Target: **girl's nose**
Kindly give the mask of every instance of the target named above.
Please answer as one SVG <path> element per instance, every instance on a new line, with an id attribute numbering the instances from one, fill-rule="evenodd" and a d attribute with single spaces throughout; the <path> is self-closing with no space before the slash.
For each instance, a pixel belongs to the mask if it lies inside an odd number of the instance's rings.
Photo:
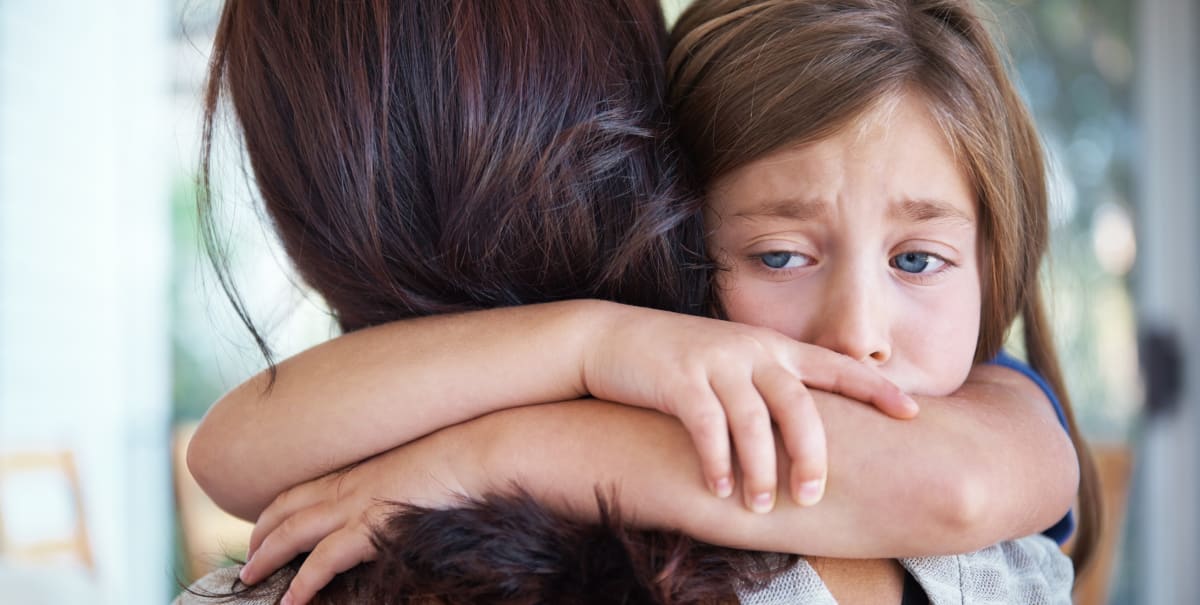
<path id="1" fill-rule="evenodd" d="M 847 270 L 833 279 L 824 302 L 824 309 L 818 315 L 818 324 L 813 327 L 815 334 L 814 343 L 872 365 L 880 365 L 888 361 L 891 357 L 886 288 L 885 284 L 875 284 L 868 274 L 860 270 Z"/>

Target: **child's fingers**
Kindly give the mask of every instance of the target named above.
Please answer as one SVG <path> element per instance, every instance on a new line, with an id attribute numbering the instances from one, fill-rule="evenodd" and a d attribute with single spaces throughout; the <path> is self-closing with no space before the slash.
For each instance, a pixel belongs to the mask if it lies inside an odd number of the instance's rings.
<path id="1" fill-rule="evenodd" d="M 363 525 L 348 527 L 327 536 L 314 548 L 292 580 L 281 605 L 302 605 L 310 600 L 339 573 L 346 571 L 363 562 L 372 560 L 375 555 L 375 549 Z"/>
<path id="2" fill-rule="evenodd" d="M 247 584 L 255 584 L 282 567 L 299 554 L 313 549 L 319 542 L 345 525 L 345 519 L 324 505 L 316 505 L 300 511 L 282 521 L 262 541 L 260 546 L 243 568 L 240 575 L 241 580 Z"/>
<path id="3" fill-rule="evenodd" d="M 774 436 L 771 426 L 771 417 L 763 399 L 748 376 L 733 377 L 724 375 L 712 378 L 712 385 L 725 410 L 739 464 L 742 470 L 742 489 L 746 507 L 755 512 L 764 513 L 773 509 L 777 482 Z"/>
<path id="4" fill-rule="evenodd" d="M 794 348 L 799 357 L 793 360 L 794 368 L 803 382 L 809 387 L 830 392 L 873 405 L 886 414 L 901 419 L 913 418 L 919 410 L 916 402 L 876 370 L 851 358 L 817 346 L 798 343 Z"/>
<path id="5" fill-rule="evenodd" d="M 719 497 L 727 497 L 732 493 L 733 485 L 728 427 L 725 410 L 717 396 L 707 384 L 673 394 L 683 404 L 674 406 L 676 415 L 689 433 L 698 452 L 703 473 L 710 490 Z"/>
<path id="6" fill-rule="evenodd" d="M 323 482 L 307 482 L 285 491 L 276 497 L 269 506 L 260 513 L 251 534 L 248 548 L 247 557 L 252 559 L 266 537 L 272 533 L 279 524 L 301 510 L 311 507 L 322 499 L 324 492 L 315 487 Z"/>
<path id="7" fill-rule="evenodd" d="M 796 503 L 805 506 L 813 505 L 822 498 L 827 472 L 827 445 L 823 423 L 811 394 L 804 384 L 781 367 L 769 367 L 755 374 L 755 383 L 763 395 L 772 416 L 779 428 L 782 440 L 791 462 L 789 477 L 789 492 Z"/>

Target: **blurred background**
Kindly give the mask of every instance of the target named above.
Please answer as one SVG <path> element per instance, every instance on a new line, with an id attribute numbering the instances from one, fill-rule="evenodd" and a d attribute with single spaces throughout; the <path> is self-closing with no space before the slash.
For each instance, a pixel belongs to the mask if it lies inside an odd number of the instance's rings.
<path id="1" fill-rule="evenodd" d="M 263 367 L 261 355 L 230 310 L 199 246 L 194 210 L 203 72 L 221 4 L 219 0 L 0 0 L 0 596 L 3 603 L 166 603 L 194 576 L 243 552 L 249 526 L 223 517 L 196 489 L 178 459 L 193 426 L 219 394 Z M 1190 0 L 1031 0 L 991 2 L 1012 51 L 1014 66 L 1048 147 L 1053 169 L 1053 256 L 1048 278 L 1054 322 L 1077 412 L 1101 462 L 1110 514 L 1107 551 L 1077 599 L 1089 603 L 1200 604 L 1200 406 L 1200 264 L 1200 119 L 1200 6 Z M 263 224 L 237 161 L 219 176 L 221 214 L 237 284 L 276 351 L 285 356 L 337 333 L 319 300 L 298 288 Z M 687 0 L 664 0 L 669 15 L 677 14 Z"/>

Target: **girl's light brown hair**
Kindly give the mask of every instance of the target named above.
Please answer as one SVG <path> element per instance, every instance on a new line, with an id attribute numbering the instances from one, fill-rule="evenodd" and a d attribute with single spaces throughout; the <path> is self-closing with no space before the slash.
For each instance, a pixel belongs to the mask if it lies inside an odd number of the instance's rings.
<path id="1" fill-rule="evenodd" d="M 1049 240 L 1047 186 L 1042 148 L 1031 117 L 1007 73 L 1005 61 L 974 4 L 968 0 L 697 0 L 681 17 L 673 32 L 673 48 L 668 61 L 670 95 L 683 139 L 704 183 L 780 148 L 818 141 L 840 131 L 887 99 L 910 92 L 922 95 L 974 187 L 979 206 L 983 303 L 976 362 L 994 359 L 1016 318 L 1022 318 L 1029 364 L 1045 377 L 1062 402 L 1079 459 L 1081 475 L 1079 525 L 1072 556 L 1081 571 L 1097 540 L 1099 509 L 1096 474 L 1087 447 L 1075 423 L 1052 340 L 1039 286 L 1039 271 Z"/>

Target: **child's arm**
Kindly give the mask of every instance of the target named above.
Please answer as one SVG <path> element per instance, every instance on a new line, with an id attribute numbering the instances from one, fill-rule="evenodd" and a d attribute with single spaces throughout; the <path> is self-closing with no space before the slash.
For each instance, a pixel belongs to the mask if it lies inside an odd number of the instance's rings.
<path id="1" fill-rule="evenodd" d="M 673 419 L 638 410 L 643 419 L 614 406 L 591 405 L 585 413 L 563 405 L 516 409 L 490 417 L 463 432 L 488 444 L 472 461 L 487 469 L 480 492 L 514 480 L 549 504 L 563 502 L 567 511 L 594 511 L 593 489 L 596 484 L 619 486 L 619 505 L 644 526 L 677 528 L 700 539 L 733 547 L 850 558 L 915 556 L 967 552 L 1003 540 L 1039 532 L 1057 522 L 1073 504 L 1079 482 L 1074 447 L 1038 388 L 1005 369 L 981 365 L 975 381 L 954 397 L 922 399 L 922 414 L 910 421 L 898 421 L 838 396 L 817 393 L 817 400 L 828 434 L 830 481 L 825 499 L 813 507 L 800 507 L 782 498 L 776 513 L 757 515 L 729 501 L 710 497 L 699 482 L 696 458 Z"/>
<path id="2" fill-rule="evenodd" d="M 512 409 L 456 426 L 362 464 L 351 471 L 305 484 L 284 493 L 263 515 L 252 539 L 253 558 L 246 568 L 246 580 L 256 581 L 297 553 L 315 548 L 292 586 L 297 595 L 308 596 L 338 572 L 374 555 L 366 535 L 373 516 L 363 513 L 383 498 L 431 505 L 453 505 L 450 493 L 475 496 L 516 482 L 558 510 L 587 517 L 595 515 L 594 487 L 613 487 L 622 511 L 641 526 L 679 529 L 702 540 L 733 547 L 839 557 L 891 557 L 968 552 L 1001 540 L 1038 532 L 1058 521 L 1073 502 L 1079 476 L 1072 445 L 1040 389 L 1013 371 L 994 366 L 978 366 L 960 393 L 948 398 L 922 398 L 922 415 L 910 421 L 897 421 L 844 398 L 814 392 L 828 434 L 830 481 L 826 497 L 816 506 L 800 508 L 785 500 L 770 515 L 753 514 L 728 499 L 712 498 L 699 480 L 699 462 L 685 432 L 672 417 L 599 402 L 577 402 Z"/>
<path id="3" fill-rule="evenodd" d="M 502 408 L 573 399 L 590 395 L 677 415 L 694 438 L 709 486 L 726 494 L 732 489 L 730 462 L 730 432 L 746 479 L 740 483 L 746 503 L 755 504 L 754 496 L 775 493 L 776 473 L 770 421 L 776 420 L 793 461 L 796 486 L 825 477 L 824 429 L 804 385 L 847 395 L 901 417 L 916 412 L 909 399 L 871 368 L 816 346 L 796 342 L 767 329 L 599 301 L 569 301 L 402 321 L 342 336 L 280 363 L 274 388 L 267 390 L 265 372 L 229 392 L 207 415 L 189 446 L 188 465 L 199 482 L 220 506 L 241 517 L 254 520 L 275 495 L 287 488 L 443 428 Z"/>

